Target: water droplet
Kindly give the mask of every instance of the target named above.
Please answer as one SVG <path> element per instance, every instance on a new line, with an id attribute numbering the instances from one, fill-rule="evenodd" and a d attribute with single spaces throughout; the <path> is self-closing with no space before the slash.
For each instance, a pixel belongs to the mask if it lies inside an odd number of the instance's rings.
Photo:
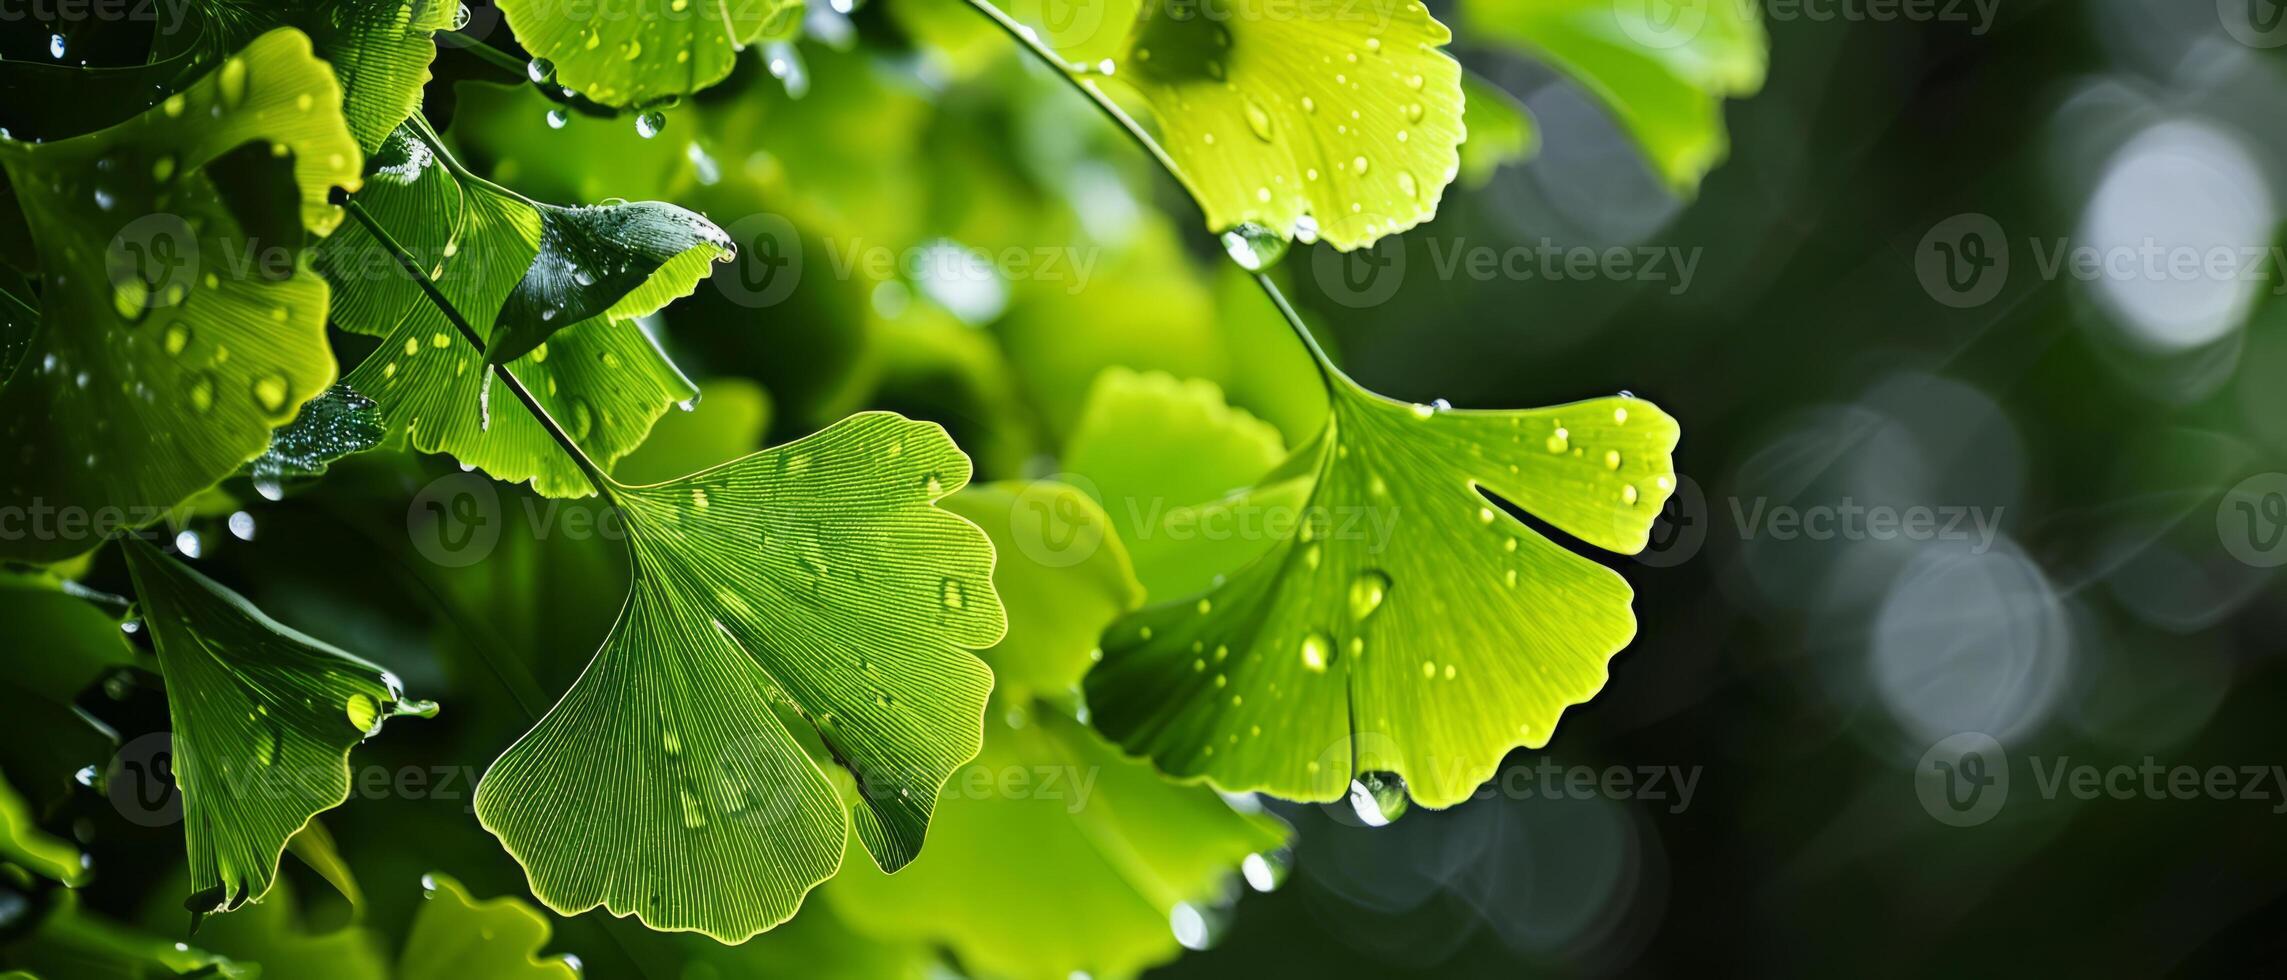
<path id="1" fill-rule="evenodd" d="M 1377 611 L 1385 599 L 1392 584 L 1390 579 L 1384 572 L 1369 569 L 1361 572 L 1350 583 L 1348 598 L 1352 619 L 1362 621 Z"/>
<path id="2" fill-rule="evenodd" d="M 966 600 L 965 589 L 956 579 L 947 578 L 942 581 L 941 592 L 942 604 L 947 608 L 956 610 L 964 608 Z"/>
<path id="3" fill-rule="evenodd" d="M 355 693 L 348 696 L 345 703 L 346 716 L 350 725 L 358 731 L 369 734 L 377 730 L 380 718 L 379 705 L 371 696 L 361 693 Z"/>
<path id="4" fill-rule="evenodd" d="M 1248 221 L 1222 233 L 1221 241 L 1231 259 L 1247 271 L 1259 272 L 1276 264 L 1286 252 L 1288 243 L 1284 236 L 1261 224 Z"/>
<path id="5" fill-rule="evenodd" d="M 682 752 L 682 744 L 678 735 L 673 729 L 667 729 L 662 736 L 662 747 L 664 752 L 671 757 L 680 756 Z"/>
<path id="6" fill-rule="evenodd" d="M 1244 111 L 1248 127 L 1253 134 L 1262 141 L 1269 142 L 1273 139 L 1273 125 L 1272 118 L 1264 107 L 1251 97 L 1246 97 L 1244 103 Z"/>
<path id="7" fill-rule="evenodd" d="M 244 98 L 248 83 L 247 78 L 248 71 L 245 60 L 234 57 L 227 60 L 217 74 L 218 93 L 224 109 L 235 109 Z"/>
<path id="8" fill-rule="evenodd" d="M 545 117 L 546 124 L 552 129 L 560 129 L 567 125 L 569 120 L 569 113 L 560 106 L 547 110 Z"/>
<path id="9" fill-rule="evenodd" d="M 1624 503 L 1631 506 L 1638 503 L 1640 496 L 1638 489 L 1633 484 L 1623 485 L 1621 496 Z"/>
<path id="10" fill-rule="evenodd" d="M 282 373 L 272 373 L 256 378 L 252 384 L 252 393 L 258 405 L 266 412 L 275 414 L 281 412 L 285 406 L 290 387 L 288 380 Z"/>
<path id="11" fill-rule="evenodd" d="M 1289 860 L 1282 854 L 1271 854 L 1251 853 L 1243 859 L 1241 867 L 1242 873 L 1249 886 L 1259 892 L 1271 892 L 1278 888 L 1285 880 L 1289 867 Z"/>
<path id="12" fill-rule="evenodd" d="M 1603 457 L 1608 470 L 1616 470 L 1620 468 L 1622 462 L 1621 455 L 1617 450 L 1608 450 Z"/>
<path id="13" fill-rule="evenodd" d="M 1304 667 L 1314 673 L 1323 673 L 1332 659 L 1333 649 L 1330 639 L 1323 633 L 1314 631 L 1306 635 L 1301 642 L 1300 655 Z"/>
<path id="14" fill-rule="evenodd" d="M 526 73 L 529 80 L 536 84 L 545 84 L 553 81 L 556 70 L 552 61 L 543 57 L 535 57 L 529 61 L 526 67 Z"/>
<path id="15" fill-rule="evenodd" d="M 667 128 L 667 115 L 654 110 L 635 117 L 635 135 L 648 139 L 658 135 L 660 130 Z"/>
<path id="16" fill-rule="evenodd" d="M 203 413 L 211 409 L 215 395 L 215 382 L 212 375 L 206 372 L 199 372 L 192 380 L 188 390 L 188 396 L 194 410 Z"/>
<path id="17" fill-rule="evenodd" d="M 1495 520 L 1496 514 L 1490 507 L 1480 507 L 1477 515 L 1480 523 L 1487 524 L 1491 524 Z"/>
<path id="18" fill-rule="evenodd" d="M 1401 817 L 1407 811 L 1409 804 L 1403 779 L 1394 772 L 1365 772 L 1359 774 L 1351 783 L 1349 799 L 1355 813 L 1362 822 L 1373 827 L 1385 826 Z"/>
<path id="19" fill-rule="evenodd" d="M 1569 448 L 1569 431 L 1559 425 L 1546 439 L 1545 447 L 1549 453 L 1556 454 L 1566 452 Z"/>
<path id="20" fill-rule="evenodd" d="M 1357 174 L 1363 175 L 1368 172 L 1370 164 L 1369 160 L 1365 156 L 1361 155 L 1354 157 L 1352 164 L 1353 168 Z"/>
<path id="21" fill-rule="evenodd" d="M 50 54 L 54 59 L 61 60 L 65 58 L 68 50 L 66 39 L 60 34 L 51 34 L 49 45 Z"/>
<path id="22" fill-rule="evenodd" d="M 1398 175 L 1398 181 L 1402 192 L 1409 198 L 1415 198 L 1419 196 L 1419 188 L 1416 180 L 1410 172 L 1401 171 Z M 1405 135 L 1402 131 L 1400 137 Z"/>

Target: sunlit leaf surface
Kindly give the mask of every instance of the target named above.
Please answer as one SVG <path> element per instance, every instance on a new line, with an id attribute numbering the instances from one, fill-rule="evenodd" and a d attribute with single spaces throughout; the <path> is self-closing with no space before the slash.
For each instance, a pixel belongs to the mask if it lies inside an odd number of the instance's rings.
<path id="1" fill-rule="evenodd" d="M 1723 99 L 1750 95 L 1762 87 L 1769 57 L 1758 5 L 1727 0 L 1637 0 L 1626 4 L 1602 0 L 1461 0 L 1459 16 L 1472 37 L 1509 43 L 1549 60 L 1601 100 L 1642 147 L 1656 173 L 1672 188 L 1689 194 L 1729 150 L 1723 115 Z"/>
<path id="2" fill-rule="evenodd" d="M 950 780 L 928 850 L 895 877 L 849 867 L 828 891 L 840 912 L 867 933 L 948 945 L 962 963 L 986 975 L 1016 977 L 1127 976 L 1180 951 L 1168 921 L 1177 904 L 1217 901 L 1247 855 L 1283 848 L 1286 828 L 1273 818 L 1238 813 L 1208 788 L 1167 783 L 1145 763 L 1123 757 L 1073 716 L 1072 695 L 1102 628 L 1141 597 L 1111 523 L 1091 499 L 1070 485 L 1044 482 L 985 485 L 956 494 L 945 505 L 987 529 L 1000 553 L 994 584 L 1008 607 L 1009 635 L 984 654 L 997 679 L 982 753 Z M 1040 930 L 1046 919 L 1066 924 L 1062 929 Z"/>
<path id="3" fill-rule="evenodd" d="M 287 840 L 313 816 L 346 801 L 350 787 L 348 752 L 395 715 L 434 713 L 434 704 L 405 700 L 394 676 L 372 664 L 277 623 L 241 597 L 135 537 L 124 548 L 164 677 L 172 729 L 171 770 L 181 796 L 193 892 L 186 904 L 194 913 L 230 910 L 269 891 Z"/>
<path id="4" fill-rule="evenodd" d="M 657 2 L 592 5 L 566 0 L 511 0 L 498 4 L 520 43 L 537 57 L 551 62 L 555 81 L 597 102 L 615 106 L 641 105 L 696 92 L 728 76 L 741 48 L 760 37 L 781 34 L 800 21 L 803 0 L 661 0 Z"/>
<path id="5" fill-rule="evenodd" d="M 1459 65 L 1440 49 L 1452 35 L 1415 0 L 1372 0 L 1348 7 L 1238 0 L 1205 17 L 1196 5 L 1169 0 L 1146 0 L 1115 74 L 1148 103 L 1166 149 L 1213 231 L 1254 223 L 1282 237 L 1321 237 L 1338 249 L 1353 249 L 1428 220 L 1457 170 L 1463 107 Z"/>
<path id="6" fill-rule="evenodd" d="M 34 233 L 47 280 L 37 300 L 42 325 L 0 396 L 0 440 L 9 456 L 0 477 L 0 507 L 75 507 L 137 525 L 236 469 L 269 445 L 269 433 L 333 380 L 335 368 L 324 337 L 328 288 L 296 258 L 304 232 L 324 233 L 341 218 L 326 199 L 331 186 L 357 187 L 360 156 L 339 112 L 340 93 L 331 72 L 296 31 L 266 33 L 196 84 L 130 121 L 83 137 L 35 145 L 0 140 L 0 157 Z M 0 553 L 18 559 L 55 560 L 93 547 L 101 538 L 90 534 L 25 535 L 0 542 Z"/>
<path id="7" fill-rule="evenodd" d="M 880 867 L 896 871 L 919 854 L 938 788 L 976 753 L 991 675 L 970 651 L 998 641 L 1005 621 L 992 587 L 993 548 L 977 527 L 933 504 L 968 481 L 970 464 L 939 426 L 866 412 L 802 439 L 659 485 L 613 488 L 637 575 L 621 619 L 573 688 L 486 773 L 476 797 L 477 817 L 526 868 L 535 896 L 565 915 L 600 906 L 658 929 L 699 931 L 726 942 L 740 941 L 791 917 L 809 888 L 835 874 L 851 826 Z"/>
<path id="8" fill-rule="evenodd" d="M 1674 482 L 1670 454 L 1679 434 L 1675 422 L 1648 402 L 1621 396 L 1532 411 L 1471 411 L 1400 403 L 1370 393 L 1335 373 L 1332 416 L 1322 436 L 1264 482 L 1273 494 L 1231 504 L 1242 513 L 1257 506 L 1268 550 L 1210 590 L 1137 612 L 1106 631 L 1102 661 L 1086 679 L 1097 728 L 1174 776 L 1211 778 L 1220 787 L 1311 800 L 1338 799 L 1357 775 L 1371 787 L 1404 785 L 1423 804 L 1443 808 L 1467 798 L 1512 747 L 1546 745 L 1563 708 L 1590 698 L 1604 684 L 1607 660 L 1635 634 L 1630 588 L 1616 573 L 1555 543 L 1504 510 L 1504 500 L 1590 546 L 1623 553 L 1638 552 Z M 1307 495 L 1286 496 L 1289 474 L 1309 479 Z"/>

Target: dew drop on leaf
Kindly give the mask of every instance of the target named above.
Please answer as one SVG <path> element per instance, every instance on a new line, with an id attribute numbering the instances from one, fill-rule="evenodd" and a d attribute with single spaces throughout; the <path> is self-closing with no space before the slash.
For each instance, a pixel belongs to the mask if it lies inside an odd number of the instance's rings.
<path id="1" fill-rule="evenodd" d="M 1354 620 L 1363 621 L 1379 609 L 1387 595 L 1391 585 L 1389 577 L 1381 571 L 1369 569 L 1358 574 L 1351 582 L 1348 595 L 1349 610 Z"/>
<path id="2" fill-rule="evenodd" d="M 637 116 L 635 124 L 638 135 L 646 139 L 654 138 L 663 130 L 665 123 L 665 118 L 663 114 L 655 110 L 642 113 Z"/>
<path id="3" fill-rule="evenodd" d="M 350 725 L 359 731 L 370 733 L 376 730 L 380 719 L 379 706 L 373 698 L 363 693 L 356 693 L 348 696 L 345 702 L 346 717 Z"/>
<path id="4" fill-rule="evenodd" d="M 1288 246 L 1287 240 L 1273 229 L 1248 221 L 1222 233 L 1221 240 L 1226 251 L 1233 261 L 1248 271 L 1259 272 L 1276 264 L 1284 255 Z"/>
<path id="5" fill-rule="evenodd" d="M 1401 817 L 1407 811 L 1409 804 L 1403 779 L 1395 773 L 1374 771 L 1361 773 L 1352 781 L 1349 798 L 1352 808 L 1361 821 L 1372 827 L 1385 826 Z"/>

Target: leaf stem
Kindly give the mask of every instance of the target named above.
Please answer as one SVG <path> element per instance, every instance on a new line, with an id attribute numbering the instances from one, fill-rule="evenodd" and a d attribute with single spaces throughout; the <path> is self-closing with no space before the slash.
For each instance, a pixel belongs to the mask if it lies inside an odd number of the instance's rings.
<path id="1" fill-rule="evenodd" d="M 1189 193 L 1189 185 L 1171 156 L 1138 122 L 1112 99 L 1091 79 L 1082 77 L 1074 67 L 1041 41 L 1033 28 L 1014 19 L 987 0 L 965 0 L 968 4 L 997 25 L 1030 54 L 1061 77 L 1122 129 L 1132 142 L 1151 156 L 1168 176 Z M 1333 365 L 1298 314 L 1275 283 L 1259 270 L 1253 277 L 1300 339 L 1313 359 L 1323 381 L 1331 391 L 1334 384 Z"/>
<path id="2" fill-rule="evenodd" d="M 461 48 L 492 65 L 522 77 L 526 76 L 528 68 L 526 63 L 478 38 L 460 31 L 439 32 L 440 39 L 453 46 Z"/>
<path id="3" fill-rule="evenodd" d="M 486 351 L 485 341 L 441 291 L 413 257 L 353 198 L 341 204 L 393 257 L 481 357 Z M 491 364 L 491 369 L 550 435 L 572 458 L 598 493 L 608 501 L 617 502 L 611 490 L 614 485 L 598 466 L 561 427 L 505 364 Z"/>

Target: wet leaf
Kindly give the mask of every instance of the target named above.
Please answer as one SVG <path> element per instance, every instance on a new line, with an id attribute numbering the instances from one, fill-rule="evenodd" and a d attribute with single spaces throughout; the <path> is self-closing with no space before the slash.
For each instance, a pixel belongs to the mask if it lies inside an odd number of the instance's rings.
<path id="1" fill-rule="evenodd" d="M 641 442 L 654 421 L 669 408 L 699 394 L 632 317 L 644 315 L 691 290 L 715 256 L 713 225 L 676 207 L 652 204 L 570 209 L 541 204 L 457 170 L 409 130 L 383 146 L 369 187 L 357 199 L 435 279 L 447 299 L 473 324 L 494 323 L 514 300 L 525 312 L 557 313 L 522 339 L 542 339 L 509 364 L 574 441 L 606 468 Z M 368 232 L 355 226 L 342 229 L 321 250 L 319 264 L 342 295 L 335 320 L 350 330 L 382 336 L 379 347 L 347 375 L 347 383 L 379 403 L 391 431 L 410 431 L 411 446 L 423 452 L 444 452 L 505 482 L 530 481 L 545 496 L 581 496 L 594 492 L 576 465 L 554 442 L 540 423 L 502 391 L 496 406 L 485 361 Z M 597 224 L 644 227 L 645 241 L 657 241 L 655 221 L 675 226 L 663 236 L 690 235 L 698 244 L 652 266 L 623 253 L 598 254 L 604 239 L 584 236 L 578 257 L 559 251 L 544 229 Z M 582 284 L 577 271 L 601 263 L 592 283 Z M 536 298 L 551 294 L 568 307 L 543 306 Z"/>
<path id="2" fill-rule="evenodd" d="M 697 930 L 724 942 L 740 942 L 791 917 L 807 891 L 837 871 L 850 827 L 884 870 L 901 869 L 919 853 L 939 786 L 975 753 L 991 675 L 970 651 L 998 641 L 1005 621 L 990 580 L 994 549 L 974 525 L 932 505 L 967 482 L 971 465 L 940 427 L 885 413 L 864 413 L 799 440 L 658 485 L 613 488 L 636 573 L 622 617 L 572 689 L 488 770 L 476 794 L 476 816 L 526 868 L 535 897 L 567 916 L 599 906 L 662 930 Z"/>
<path id="3" fill-rule="evenodd" d="M 344 457 L 374 448 L 386 436 L 386 426 L 377 403 L 344 384 L 337 384 L 303 405 L 292 422 L 273 431 L 271 446 L 248 465 L 247 472 L 263 495 L 276 499 L 281 494 L 283 482 L 293 479 L 312 479 L 323 475 L 332 463 Z"/>
<path id="4" fill-rule="evenodd" d="M 1674 484 L 1670 455 L 1678 434 L 1675 422 L 1648 402 L 1621 396 L 1532 411 L 1443 410 L 1384 399 L 1331 372 L 1333 411 L 1325 431 L 1233 508 L 1262 508 L 1256 532 L 1268 549 L 1210 589 L 1138 612 L 1106 631 L 1103 659 L 1086 680 L 1097 728 L 1176 777 L 1206 777 L 1222 788 L 1319 801 L 1339 799 L 1358 775 L 1438 808 L 1464 800 L 1515 746 L 1545 746 L 1563 709 L 1591 697 L 1604 684 L 1607 660 L 1635 634 L 1630 588 L 1618 574 L 1555 543 L 1505 511 L 1503 500 L 1595 548 L 1634 554 Z"/>
<path id="5" fill-rule="evenodd" d="M 552 63 L 554 81 L 599 103 L 622 107 L 647 104 L 666 98 L 694 93 L 727 78 L 741 49 L 758 38 L 782 34 L 798 23 L 804 6 L 801 0 L 673 0 L 620 7 L 604 13 L 555 0 L 508 0 L 498 4 L 520 43 L 535 56 Z"/>
<path id="6" fill-rule="evenodd" d="M 289 838 L 315 815 L 345 802 L 350 788 L 348 752 L 396 715 L 434 713 L 434 704 L 404 700 L 397 680 L 385 670 L 275 622 L 235 593 L 132 536 L 124 549 L 166 684 L 172 736 L 170 747 L 147 757 L 123 751 L 120 765 L 168 768 L 181 797 L 193 893 L 185 905 L 195 913 L 229 911 L 268 892 Z"/>
<path id="7" fill-rule="evenodd" d="M 1212 17 L 1178 0 L 1146 0 L 1114 75 L 1145 100 L 1183 182 L 1216 232 L 1258 225 L 1279 239 L 1320 237 L 1338 249 L 1352 250 L 1430 219 L 1457 169 L 1463 110 L 1459 65 L 1441 49 L 1452 36 L 1420 3 L 1374 3 L 1348 10 L 1264 0 L 1237 0 Z"/>
<path id="8" fill-rule="evenodd" d="M 189 89 L 124 124 L 82 137 L 34 145 L 0 140 L 0 156 L 33 230 L 48 281 L 39 298 L 42 325 L 0 397 L 0 436 L 12 457 L 0 482 L 0 506 L 64 507 L 137 527 L 236 469 L 269 445 L 269 433 L 333 380 L 334 366 L 324 335 L 328 288 L 295 257 L 305 231 L 323 234 L 341 218 L 326 199 L 329 188 L 358 186 L 359 151 L 337 112 L 340 90 L 300 33 L 284 30 L 264 35 Z M 0 553 L 17 559 L 52 561 L 86 550 L 102 539 L 94 529 L 0 541 Z M 268 182 L 262 194 L 229 194 L 217 174 Z"/>

